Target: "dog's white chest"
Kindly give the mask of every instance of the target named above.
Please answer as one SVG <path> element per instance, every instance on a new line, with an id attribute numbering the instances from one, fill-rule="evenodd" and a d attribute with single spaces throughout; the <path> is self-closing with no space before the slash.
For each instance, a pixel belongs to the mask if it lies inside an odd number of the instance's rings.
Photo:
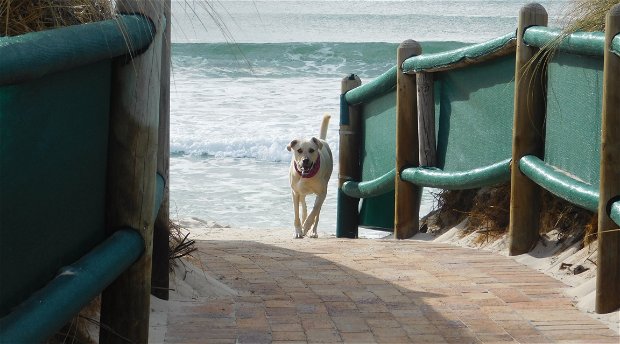
<path id="1" fill-rule="evenodd" d="M 311 178 L 296 178 L 291 181 L 291 187 L 298 193 L 304 195 L 313 194 L 317 194 L 323 191 L 324 188 L 318 177 L 313 177 Z"/>

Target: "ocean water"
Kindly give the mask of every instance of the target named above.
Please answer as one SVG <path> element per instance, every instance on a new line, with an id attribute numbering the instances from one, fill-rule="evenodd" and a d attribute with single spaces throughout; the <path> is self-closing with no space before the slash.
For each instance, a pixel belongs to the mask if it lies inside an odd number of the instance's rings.
<path id="1" fill-rule="evenodd" d="M 329 112 L 332 117 L 327 136 L 336 164 L 320 219 L 319 232 L 335 234 L 338 146 L 339 91 L 341 78 L 351 73 L 359 74 L 363 82 L 371 81 L 395 64 L 397 43 L 409 38 L 427 42 L 481 42 L 515 30 L 519 8 L 528 1 L 432 0 L 428 1 L 173 1 L 172 14 L 171 157 L 171 217 L 178 219 L 194 217 L 224 225 L 256 229 L 277 228 L 292 228 L 293 214 L 288 176 L 290 154 L 285 147 L 293 138 L 317 136 L 322 115 Z M 550 26 L 561 23 L 568 0 L 541 1 L 550 15 Z M 425 190 L 421 214 L 428 212 L 433 206 L 433 195 Z M 427 44 L 434 49 L 454 47 L 458 43 Z"/>

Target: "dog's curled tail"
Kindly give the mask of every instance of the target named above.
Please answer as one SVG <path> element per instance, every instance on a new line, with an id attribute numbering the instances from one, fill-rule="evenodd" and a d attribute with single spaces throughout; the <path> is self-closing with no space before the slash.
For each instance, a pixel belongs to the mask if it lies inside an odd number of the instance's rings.
<path id="1" fill-rule="evenodd" d="M 319 138 L 323 140 L 327 139 L 326 138 L 328 126 L 331 117 L 330 115 L 326 113 L 323 117 L 320 129 L 320 133 Z"/>

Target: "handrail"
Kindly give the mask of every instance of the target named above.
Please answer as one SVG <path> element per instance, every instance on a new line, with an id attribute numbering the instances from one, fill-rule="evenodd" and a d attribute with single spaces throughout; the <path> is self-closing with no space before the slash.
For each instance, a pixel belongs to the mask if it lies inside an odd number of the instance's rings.
<path id="1" fill-rule="evenodd" d="M 439 188 L 453 190 L 479 188 L 479 187 L 495 185 L 500 183 L 507 182 L 510 178 L 510 158 L 502 161 L 486 166 L 464 171 L 448 172 L 437 168 L 429 167 L 413 167 L 405 169 L 401 172 L 401 179 L 408 182 L 421 186 Z"/>
<path id="2" fill-rule="evenodd" d="M 353 105 L 364 103 L 376 98 L 377 97 L 387 93 L 396 87 L 396 76 L 397 71 L 396 66 L 394 66 L 375 79 L 367 83 L 353 89 L 346 93 L 344 97 L 348 104 Z"/>
<path id="3" fill-rule="evenodd" d="M 522 173 L 524 174 L 537 184 L 541 186 L 555 195 L 579 206 L 594 212 L 598 210 L 599 193 L 595 187 L 566 174 L 562 171 L 546 163 L 538 157 L 531 155 L 526 155 L 521 158 L 519 162 L 519 167 Z"/>
<path id="4" fill-rule="evenodd" d="M 37 32 L 11 37 L 0 37 L 0 86 L 22 82 L 38 78 L 51 73 L 65 70 L 89 64 L 106 59 L 138 52 L 148 46 L 152 40 L 155 30 L 154 26 L 148 18 L 138 15 L 121 15 L 115 19 Z"/>
<path id="5" fill-rule="evenodd" d="M 57 276 L 46 286 L 34 294 L 6 316 L 0 319 L 0 342 L 7 343 L 40 343 L 46 340 L 65 324 L 108 285 L 112 282 L 135 261 L 139 258 L 144 249 L 144 243 L 141 236 L 137 231 L 130 229 L 124 229 L 115 232 L 106 240 L 72 265 L 62 268 Z"/>
<path id="6" fill-rule="evenodd" d="M 466 65 L 483 62 L 494 57 L 506 55 L 515 51 L 516 47 L 516 33 L 515 32 L 481 43 L 468 46 L 450 51 L 432 54 L 424 54 L 406 59 L 402 67 L 404 73 L 433 72 L 458 68 Z"/>
<path id="7" fill-rule="evenodd" d="M 557 40 L 561 38 L 560 45 L 556 48 L 564 52 L 583 55 L 601 56 L 603 55 L 605 39 L 603 32 L 579 32 L 573 33 L 564 37 L 561 30 L 540 26 L 533 26 L 526 30 L 523 37 L 526 44 L 541 48 L 545 48 Z"/>
<path id="8" fill-rule="evenodd" d="M 392 170 L 377 178 L 369 181 L 361 182 L 357 182 L 349 181 L 342 184 L 342 191 L 350 197 L 359 198 L 367 198 L 379 196 L 394 190 L 394 179 L 396 175 L 395 169 Z"/>
<path id="9" fill-rule="evenodd" d="M 616 202 L 612 204 L 609 215 L 612 220 L 618 225 L 620 226 L 620 201 L 616 201 Z"/>

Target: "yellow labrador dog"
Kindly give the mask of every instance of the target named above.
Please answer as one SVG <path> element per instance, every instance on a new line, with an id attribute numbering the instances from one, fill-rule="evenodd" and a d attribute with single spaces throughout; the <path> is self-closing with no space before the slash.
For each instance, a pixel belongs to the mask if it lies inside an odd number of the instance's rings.
<path id="1" fill-rule="evenodd" d="M 295 238 L 303 238 L 312 226 L 312 231 L 310 237 L 314 238 L 318 237 L 317 228 L 321 207 L 326 197 L 328 184 L 333 168 L 333 164 L 332 153 L 329 146 L 325 140 L 330 116 L 326 114 L 323 118 L 320 130 L 319 140 L 315 136 L 309 140 L 293 139 L 287 147 L 287 150 L 294 152 L 290 166 L 289 173 L 294 211 Z M 308 215 L 305 197 L 310 194 L 316 194 L 316 198 L 312 211 Z M 302 210 L 301 221 L 299 215 L 299 209 L 300 203 Z"/>

